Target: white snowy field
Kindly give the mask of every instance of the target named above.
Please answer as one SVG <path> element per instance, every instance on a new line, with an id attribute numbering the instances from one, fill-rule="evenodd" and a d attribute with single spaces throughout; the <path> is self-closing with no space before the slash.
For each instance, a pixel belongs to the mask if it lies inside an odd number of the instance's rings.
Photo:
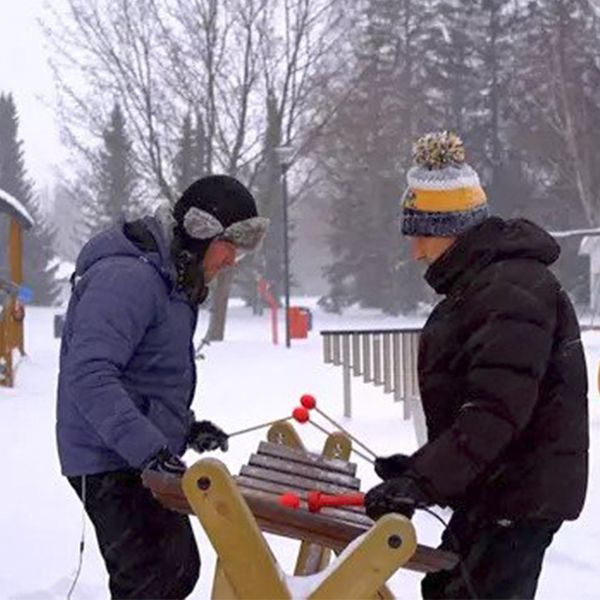
<path id="1" fill-rule="evenodd" d="M 29 309 L 26 324 L 26 357 L 20 364 L 15 389 L 0 388 L 0 467 L 2 471 L 0 491 L 0 600 L 51 600 L 66 597 L 77 563 L 82 520 L 80 503 L 60 473 L 54 440 L 55 394 L 59 342 L 52 337 L 53 309 Z M 288 415 L 302 393 L 314 393 L 325 411 L 332 415 L 379 453 L 409 452 L 417 448 L 412 423 L 403 421 L 402 408 L 380 390 L 354 381 L 353 419 L 342 419 L 342 378 L 341 369 L 323 364 L 319 330 L 331 328 L 395 327 L 420 324 L 420 318 L 385 319 L 375 313 L 355 312 L 337 318 L 315 311 L 314 329 L 308 341 L 296 341 L 291 350 L 271 345 L 268 317 L 253 317 L 248 310 L 237 306 L 230 311 L 228 341 L 205 348 L 205 360 L 199 361 L 199 382 L 194 408 L 197 414 L 231 431 Z M 591 473 L 587 504 L 579 521 L 563 525 L 547 555 L 537 597 L 543 599 L 600 598 L 600 477 L 597 466 L 600 455 L 600 401 L 596 380 L 600 349 L 600 333 L 585 333 L 584 338 L 590 375 Z M 96 545 L 93 528 L 87 523 L 83 570 L 73 597 L 83 600 L 107 599 L 106 573 Z M 266 434 L 264 430 L 232 439 L 228 454 L 215 454 L 235 473 Z M 201 577 L 193 597 L 209 598 L 215 557 L 212 547 L 195 521 L 203 564 Z M 399 571 L 390 582 L 399 599 L 418 599 L 420 575 Z M 427 514 L 417 514 L 415 521 L 420 542 L 436 545 L 442 526 Z M 293 569 L 298 543 L 271 537 L 275 552 L 288 573 Z M 300 431 L 308 446 L 320 449 L 324 436 L 310 426 Z M 379 481 L 368 465 L 357 459 L 364 490 Z M 202 334 L 207 323 L 204 313 L 198 331 Z M 186 459 L 193 462 L 195 455 L 187 454 Z"/>

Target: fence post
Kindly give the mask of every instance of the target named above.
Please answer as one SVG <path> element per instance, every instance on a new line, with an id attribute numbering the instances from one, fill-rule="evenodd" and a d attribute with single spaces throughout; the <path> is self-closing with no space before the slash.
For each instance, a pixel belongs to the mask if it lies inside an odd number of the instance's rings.
<path id="1" fill-rule="evenodd" d="M 351 418 L 352 411 L 351 408 L 351 371 L 350 348 L 350 335 L 342 335 L 342 354 L 343 376 L 344 384 L 343 382 L 344 406 L 344 416 L 347 418 Z"/>

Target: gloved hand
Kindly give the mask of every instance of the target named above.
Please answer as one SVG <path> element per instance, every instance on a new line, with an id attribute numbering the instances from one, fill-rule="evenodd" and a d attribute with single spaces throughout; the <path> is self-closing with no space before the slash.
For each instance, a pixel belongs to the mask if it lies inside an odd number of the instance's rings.
<path id="1" fill-rule="evenodd" d="M 384 457 L 376 457 L 374 465 L 375 471 L 380 478 L 385 481 L 394 478 L 401 477 L 409 467 L 410 457 L 403 454 L 399 453 Z"/>
<path id="2" fill-rule="evenodd" d="M 196 421 L 191 425 L 187 440 L 188 446 L 197 452 L 201 453 L 219 448 L 224 452 L 228 450 L 228 435 L 218 427 L 209 421 Z"/>
<path id="3" fill-rule="evenodd" d="M 143 468 L 163 473 L 180 477 L 185 473 L 187 467 L 183 461 L 178 456 L 174 455 L 166 448 L 163 448 L 147 461 Z"/>
<path id="4" fill-rule="evenodd" d="M 399 513 L 404 515 L 408 518 L 412 517 L 416 508 L 432 504 L 428 496 L 418 484 L 414 475 L 407 473 L 404 476 L 390 479 L 372 488 L 365 496 L 365 506 L 367 515 L 375 521 L 387 513 Z"/>

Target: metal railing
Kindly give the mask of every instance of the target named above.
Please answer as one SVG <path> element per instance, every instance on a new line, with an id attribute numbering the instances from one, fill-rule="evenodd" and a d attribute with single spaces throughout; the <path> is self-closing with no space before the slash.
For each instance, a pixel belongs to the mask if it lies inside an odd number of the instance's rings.
<path id="1" fill-rule="evenodd" d="M 370 330 L 322 330 L 324 363 L 343 367 L 343 386 L 344 416 L 350 418 L 352 414 L 352 377 L 362 378 L 365 383 L 369 383 L 382 388 L 384 393 L 393 395 L 395 402 L 403 402 L 403 415 L 405 419 L 413 417 L 418 443 L 423 444 L 426 438 L 425 423 L 420 400 L 417 365 L 419 344 L 421 329 L 413 328 L 404 329 Z"/>

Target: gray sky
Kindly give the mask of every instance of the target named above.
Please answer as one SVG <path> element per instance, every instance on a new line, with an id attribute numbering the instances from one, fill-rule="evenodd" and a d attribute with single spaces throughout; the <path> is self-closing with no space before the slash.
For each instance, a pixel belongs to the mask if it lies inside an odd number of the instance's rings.
<path id="1" fill-rule="evenodd" d="M 61 147 L 53 110 L 48 105 L 54 102 L 54 89 L 52 75 L 46 61 L 45 40 L 37 21 L 42 16 L 44 0 L 0 0 L 0 91 L 13 93 L 20 118 L 20 136 L 24 143 L 26 165 L 29 173 L 39 190 L 51 181 L 53 165 L 57 164 L 64 155 Z"/>

